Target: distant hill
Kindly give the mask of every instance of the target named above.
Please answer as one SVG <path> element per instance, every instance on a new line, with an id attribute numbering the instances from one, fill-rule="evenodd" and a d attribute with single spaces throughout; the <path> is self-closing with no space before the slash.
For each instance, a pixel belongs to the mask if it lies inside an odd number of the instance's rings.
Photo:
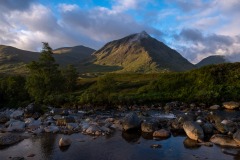
<path id="1" fill-rule="evenodd" d="M 226 58 L 225 56 L 219 55 L 212 55 L 214 56 L 210 56 L 205 58 L 195 65 L 199 68 L 207 65 L 216 64 L 220 64 L 229 62 Z"/>
<path id="2" fill-rule="evenodd" d="M 16 73 L 23 74 L 27 72 L 26 68 L 26 64 L 32 61 L 37 60 L 38 60 L 40 53 L 38 52 L 32 52 L 24 50 L 19 49 L 14 47 L 2 45 L 0 45 L 0 73 L 14 74 Z M 70 47 L 60 48 L 52 51 L 54 52 L 54 55 L 53 55 L 56 60 L 56 62 L 63 66 L 65 65 L 72 64 L 77 65 L 87 60 L 92 60 L 93 58 L 92 54 L 95 50 L 92 49 L 84 46 L 77 46 L 73 47 Z"/>
<path id="3" fill-rule="evenodd" d="M 118 66 L 124 68 L 120 71 L 135 72 L 152 72 L 166 70 L 177 71 L 181 71 L 190 70 L 196 67 L 186 59 L 180 55 L 177 51 L 173 50 L 163 43 L 153 38 L 144 31 L 143 32 L 135 34 L 130 35 L 121 39 L 109 42 L 100 49 L 92 54 L 96 56 L 95 64 L 109 66 Z"/>

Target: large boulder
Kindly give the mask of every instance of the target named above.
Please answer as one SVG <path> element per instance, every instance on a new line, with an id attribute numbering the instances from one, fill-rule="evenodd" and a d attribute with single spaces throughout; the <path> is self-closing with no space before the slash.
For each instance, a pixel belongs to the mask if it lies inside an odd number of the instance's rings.
<path id="1" fill-rule="evenodd" d="M 101 129 L 96 125 L 90 125 L 86 131 L 87 134 L 98 135 L 101 133 Z"/>
<path id="2" fill-rule="evenodd" d="M 159 129 L 161 130 L 158 130 L 153 133 L 153 137 L 162 138 L 169 138 L 171 135 L 172 134 L 168 131 L 164 129 Z"/>
<path id="3" fill-rule="evenodd" d="M 223 107 L 226 109 L 232 110 L 238 108 L 239 108 L 240 104 L 240 103 L 231 101 L 232 102 L 225 102 L 223 103 Z"/>
<path id="4" fill-rule="evenodd" d="M 233 134 L 233 138 L 240 146 L 240 129 L 239 129 Z"/>
<path id="5" fill-rule="evenodd" d="M 71 145 L 71 140 L 68 138 L 62 137 L 59 141 L 59 147 L 66 147 Z"/>
<path id="6" fill-rule="evenodd" d="M 203 130 L 199 124 L 195 122 L 191 121 L 186 121 L 185 123 L 184 121 L 183 128 L 188 137 L 191 139 L 199 141 L 203 140 L 204 136 L 204 134 Z"/>
<path id="7" fill-rule="evenodd" d="M 210 139 L 210 143 L 211 142 L 218 145 L 223 146 L 235 147 L 239 147 L 240 146 L 239 143 L 238 143 L 230 137 L 225 135 L 215 134 L 217 135 L 213 135 Z"/>
<path id="8" fill-rule="evenodd" d="M 202 128 L 204 132 L 204 134 L 212 134 L 213 132 L 213 125 L 210 123 L 205 123 L 202 127 Z"/>
<path id="9" fill-rule="evenodd" d="M 211 110 L 216 110 L 220 109 L 220 106 L 218 105 L 213 105 L 208 108 Z"/>
<path id="10" fill-rule="evenodd" d="M 22 136 L 11 134 L 2 134 L 4 135 L 0 135 L 0 146 L 2 146 L 11 145 L 21 141 L 24 139 Z"/>
<path id="11" fill-rule="evenodd" d="M 140 120 L 135 112 L 132 112 L 128 114 L 123 118 L 122 122 L 122 126 L 125 131 L 132 129 L 139 128 L 141 124 L 141 120 Z"/>

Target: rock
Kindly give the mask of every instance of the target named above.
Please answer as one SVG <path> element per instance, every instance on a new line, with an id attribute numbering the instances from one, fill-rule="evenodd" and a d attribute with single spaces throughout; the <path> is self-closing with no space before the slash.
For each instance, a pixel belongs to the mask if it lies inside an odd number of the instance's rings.
<path id="1" fill-rule="evenodd" d="M 233 138 L 240 146 L 240 129 L 239 129 L 233 134 Z"/>
<path id="2" fill-rule="evenodd" d="M 163 147 L 159 144 L 154 144 L 150 146 L 152 147 L 151 148 L 157 149 L 155 148 L 159 148 Z"/>
<path id="3" fill-rule="evenodd" d="M 62 116 L 60 115 L 55 115 L 54 114 L 53 119 L 56 120 L 62 119 Z"/>
<path id="4" fill-rule="evenodd" d="M 8 116 L 7 115 L 2 113 L 1 115 L 0 113 L 0 123 L 3 123 L 1 124 L 8 122 L 10 120 Z"/>
<path id="5" fill-rule="evenodd" d="M 232 101 L 230 102 L 225 102 L 223 103 L 223 107 L 226 109 L 232 110 L 238 108 L 239 108 L 240 104 L 238 102 L 234 102 Z"/>
<path id="6" fill-rule="evenodd" d="M 226 126 L 227 125 L 225 125 L 221 123 L 217 123 L 216 122 L 215 127 L 220 133 L 225 134 L 229 131 L 228 130 Z"/>
<path id="7" fill-rule="evenodd" d="M 159 129 L 161 130 L 156 131 L 153 133 L 153 137 L 162 138 L 169 138 L 171 135 L 172 134 L 168 131 L 164 129 Z"/>
<path id="8" fill-rule="evenodd" d="M 217 110 L 221 107 L 218 105 L 213 105 L 212 107 L 211 105 L 209 109 L 212 110 Z"/>
<path id="9" fill-rule="evenodd" d="M 94 125 L 93 125 L 89 126 L 89 127 L 86 131 L 87 134 L 91 134 L 94 135 L 95 133 L 99 133 L 96 131 L 101 131 L 101 130 L 98 126 Z"/>
<path id="10" fill-rule="evenodd" d="M 150 133 L 155 131 L 157 127 L 155 123 L 153 122 L 144 122 L 141 124 L 141 128 L 142 132 L 145 132 Z"/>
<path id="11" fill-rule="evenodd" d="M 34 130 L 38 128 L 39 128 L 42 123 L 40 120 L 34 120 L 28 124 L 27 127 L 28 128 Z"/>
<path id="12" fill-rule="evenodd" d="M 3 134 L 5 135 L 0 135 L 0 145 L 1 145 L 5 146 L 14 144 L 23 140 L 24 138 L 22 136 L 11 134 Z"/>
<path id="13" fill-rule="evenodd" d="M 183 128 L 184 130 L 187 135 L 190 139 L 197 140 L 197 141 L 200 140 L 200 141 L 203 140 L 204 136 L 204 134 L 203 130 L 198 123 L 191 121 L 186 121 L 185 123 L 184 121 Z"/>
<path id="14" fill-rule="evenodd" d="M 24 112 L 21 110 L 15 110 L 10 116 L 10 118 L 18 119 L 18 118 L 22 117 Z"/>
<path id="15" fill-rule="evenodd" d="M 210 143 L 211 142 L 218 145 L 223 146 L 235 147 L 239 147 L 240 145 L 234 140 L 230 137 L 225 135 L 215 134 L 217 135 L 213 135 L 210 139 Z"/>
<path id="16" fill-rule="evenodd" d="M 24 109 L 24 116 L 25 118 L 29 118 L 33 116 L 36 112 L 39 112 L 41 107 L 36 105 L 37 104 L 31 103 Z"/>
<path id="17" fill-rule="evenodd" d="M 71 144 L 71 140 L 68 138 L 62 137 L 59 141 L 59 147 L 64 147 L 72 145 Z"/>
<path id="18" fill-rule="evenodd" d="M 195 148 L 199 148 L 200 146 L 200 144 L 195 140 L 193 140 L 187 137 L 183 142 L 184 146 L 187 148 L 194 149 Z"/>
<path id="19" fill-rule="evenodd" d="M 60 118 L 62 119 L 57 119 L 56 124 L 56 125 L 61 126 L 66 126 L 68 122 L 69 123 L 75 123 L 75 121 L 74 117 L 73 117 L 67 116 L 69 117 Z"/>
<path id="20" fill-rule="evenodd" d="M 212 134 L 213 132 L 213 125 L 210 123 L 205 123 L 202 127 L 203 130 L 205 134 Z"/>
<path id="21" fill-rule="evenodd" d="M 132 112 L 128 114 L 123 118 L 122 125 L 123 129 L 126 131 L 130 129 L 132 129 L 139 128 L 141 124 L 141 122 L 136 113 L 134 112 Z"/>
<path id="22" fill-rule="evenodd" d="M 48 133 L 50 132 L 53 133 L 57 133 L 59 130 L 58 126 L 50 125 L 52 126 L 48 126 L 44 128 L 45 132 L 49 132 Z"/>
<path id="23" fill-rule="evenodd" d="M 79 128 L 79 127 L 78 123 L 67 123 L 67 128 L 70 130 L 74 130 Z"/>
<path id="24" fill-rule="evenodd" d="M 7 131 L 11 131 L 9 132 L 14 131 L 23 131 L 25 128 L 25 123 L 21 121 L 17 120 L 10 120 L 9 127 L 8 125 Z"/>

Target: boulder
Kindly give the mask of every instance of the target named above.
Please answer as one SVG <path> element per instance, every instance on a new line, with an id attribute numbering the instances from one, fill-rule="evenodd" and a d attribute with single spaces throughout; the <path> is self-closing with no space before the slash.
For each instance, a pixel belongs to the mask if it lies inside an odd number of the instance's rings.
<path id="1" fill-rule="evenodd" d="M 7 131 L 11 131 L 9 132 L 14 131 L 23 131 L 25 128 L 25 123 L 21 121 L 17 120 L 10 120 L 9 127 L 8 125 Z"/>
<path id="2" fill-rule="evenodd" d="M 94 125 L 90 125 L 86 131 L 87 134 L 92 134 L 93 136 L 96 132 L 97 133 L 101 132 L 101 130 L 98 126 Z"/>
<path id="3" fill-rule="evenodd" d="M 153 122 L 144 122 L 141 124 L 141 128 L 142 132 L 145 132 L 150 133 L 155 131 L 157 127 L 155 123 Z"/>
<path id="4" fill-rule="evenodd" d="M 162 138 L 169 138 L 171 135 L 172 134 L 168 131 L 164 129 L 159 129 L 161 130 L 158 130 L 153 133 L 153 137 Z"/>
<path id="5" fill-rule="evenodd" d="M 238 108 L 239 108 L 240 104 L 240 103 L 231 101 L 232 102 L 225 102 L 223 103 L 223 107 L 226 109 L 232 110 Z"/>
<path id="6" fill-rule="evenodd" d="M 205 123 L 202 127 L 202 128 L 204 132 L 204 134 L 212 134 L 213 132 L 213 125 L 210 123 Z"/>
<path id="7" fill-rule="evenodd" d="M 59 147 L 66 147 L 71 145 L 71 140 L 68 138 L 62 137 L 59 141 Z"/>
<path id="8" fill-rule="evenodd" d="M 199 124 L 195 122 L 191 121 L 186 121 L 185 123 L 184 121 L 183 128 L 188 137 L 191 139 L 200 141 L 203 140 L 204 136 L 204 134 L 203 130 Z"/>
<path id="9" fill-rule="evenodd" d="M 22 136 L 11 134 L 2 134 L 4 135 L 0 135 L 0 146 L 2 146 L 11 145 L 21 141 L 24 139 Z"/>
<path id="10" fill-rule="evenodd" d="M 211 142 L 218 145 L 223 146 L 235 147 L 239 147 L 240 145 L 234 140 L 232 140 L 234 139 L 230 137 L 225 135 L 216 134 L 214 135 L 210 138 L 210 142 Z"/>
<path id="11" fill-rule="evenodd" d="M 42 123 L 40 120 L 34 120 L 28 124 L 27 127 L 28 128 L 32 130 L 34 130 L 38 128 L 39 128 Z"/>
<path id="12" fill-rule="evenodd" d="M 48 126 L 44 128 L 44 131 L 50 133 L 57 133 L 59 130 L 58 126 L 50 125 L 52 126 Z"/>
<path id="13" fill-rule="evenodd" d="M 69 130 L 74 130 L 79 128 L 79 127 L 78 123 L 67 123 L 67 125 L 66 125 Z"/>
<path id="14" fill-rule="evenodd" d="M 136 113 L 134 112 L 132 112 L 128 114 L 123 118 L 122 122 L 122 126 L 125 131 L 132 129 L 139 128 L 141 124 L 141 122 Z"/>
<path id="15" fill-rule="evenodd" d="M 25 113 L 21 110 L 15 110 L 10 116 L 10 118 L 18 119 L 19 118 L 24 115 L 22 114 Z"/>
<path id="16" fill-rule="evenodd" d="M 68 117 L 60 118 L 62 119 L 57 119 L 56 124 L 59 126 L 66 126 L 68 122 L 69 123 L 75 123 L 75 121 L 74 117 L 66 116 Z"/>
<path id="17" fill-rule="evenodd" d="M 8 116 L 7 115 L 2 113 L 1 115 L 0 113 L 0 123 L 3 123 L 1 124 L 8 122 L 10 120 Z"/>
<path id="18" fill-rule="evenodd" d="M 240 129 L 239 129 L 233 134 L 233 138 L 240 146 Z"/>
<path id="19" fill-rule="evenodd" d="M 209 109 L 212 110 L 217 110 L 221 107 L 218 105 L 213 105 L 212 107 L 211 105 Z"/>
<path id="20" fill-rule="evenodd" d="M 215 123 L 215 127 L 220 133 L 225 134 L 228 132 L 228 129 L 225 124 L 221 123 Z"/>

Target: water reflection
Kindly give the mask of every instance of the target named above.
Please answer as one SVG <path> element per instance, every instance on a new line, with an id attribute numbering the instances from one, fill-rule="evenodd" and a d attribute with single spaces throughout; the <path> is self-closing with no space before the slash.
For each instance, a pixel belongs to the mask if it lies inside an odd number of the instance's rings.
<path id="1" fill-rule="evenodd" d="M 46 133 L 47 134 L 43 134 L 40 139 L 40 144 L 42 153 L 43 153 L 45 158 L 50 159 L 51 157 L 49 156 L 53 155 L 54 147 L 56 139 L 57 134 L 56 136 L 56 134 Z"/>
<path id="2" fill-rule="evenodd" d="M 60 151 L 65 152 L 69 149 L 70 146 L 65 146 L 63 147 L 59 147 L 60 149 Z"/>
<path id="3" fill-rule="evenodd" d="M 190 149 L 198 149 L 200 146 L 197 141 L 191 139 L 187 137 L 183 142 L 185 148 Z"/>
<path id="4" fill-rule="evenodd" d="M 123 131 L 122 134 L 122 138 L 128 142 L 129 143 L 134 143 L 138 141 L 139 141 L 139 140 L 141 136 L 141 132 L 137 130 L 133 130 L 131 131 Z"/>
<path id="5" fill-rule="evenodd" d="M 143 132 L 141 133 L 142 137 L 143 138 L 147 140 L 152 140 L 153 138 L 152 134 L 153 135 L 152 133 L 147 133 Z"/>

